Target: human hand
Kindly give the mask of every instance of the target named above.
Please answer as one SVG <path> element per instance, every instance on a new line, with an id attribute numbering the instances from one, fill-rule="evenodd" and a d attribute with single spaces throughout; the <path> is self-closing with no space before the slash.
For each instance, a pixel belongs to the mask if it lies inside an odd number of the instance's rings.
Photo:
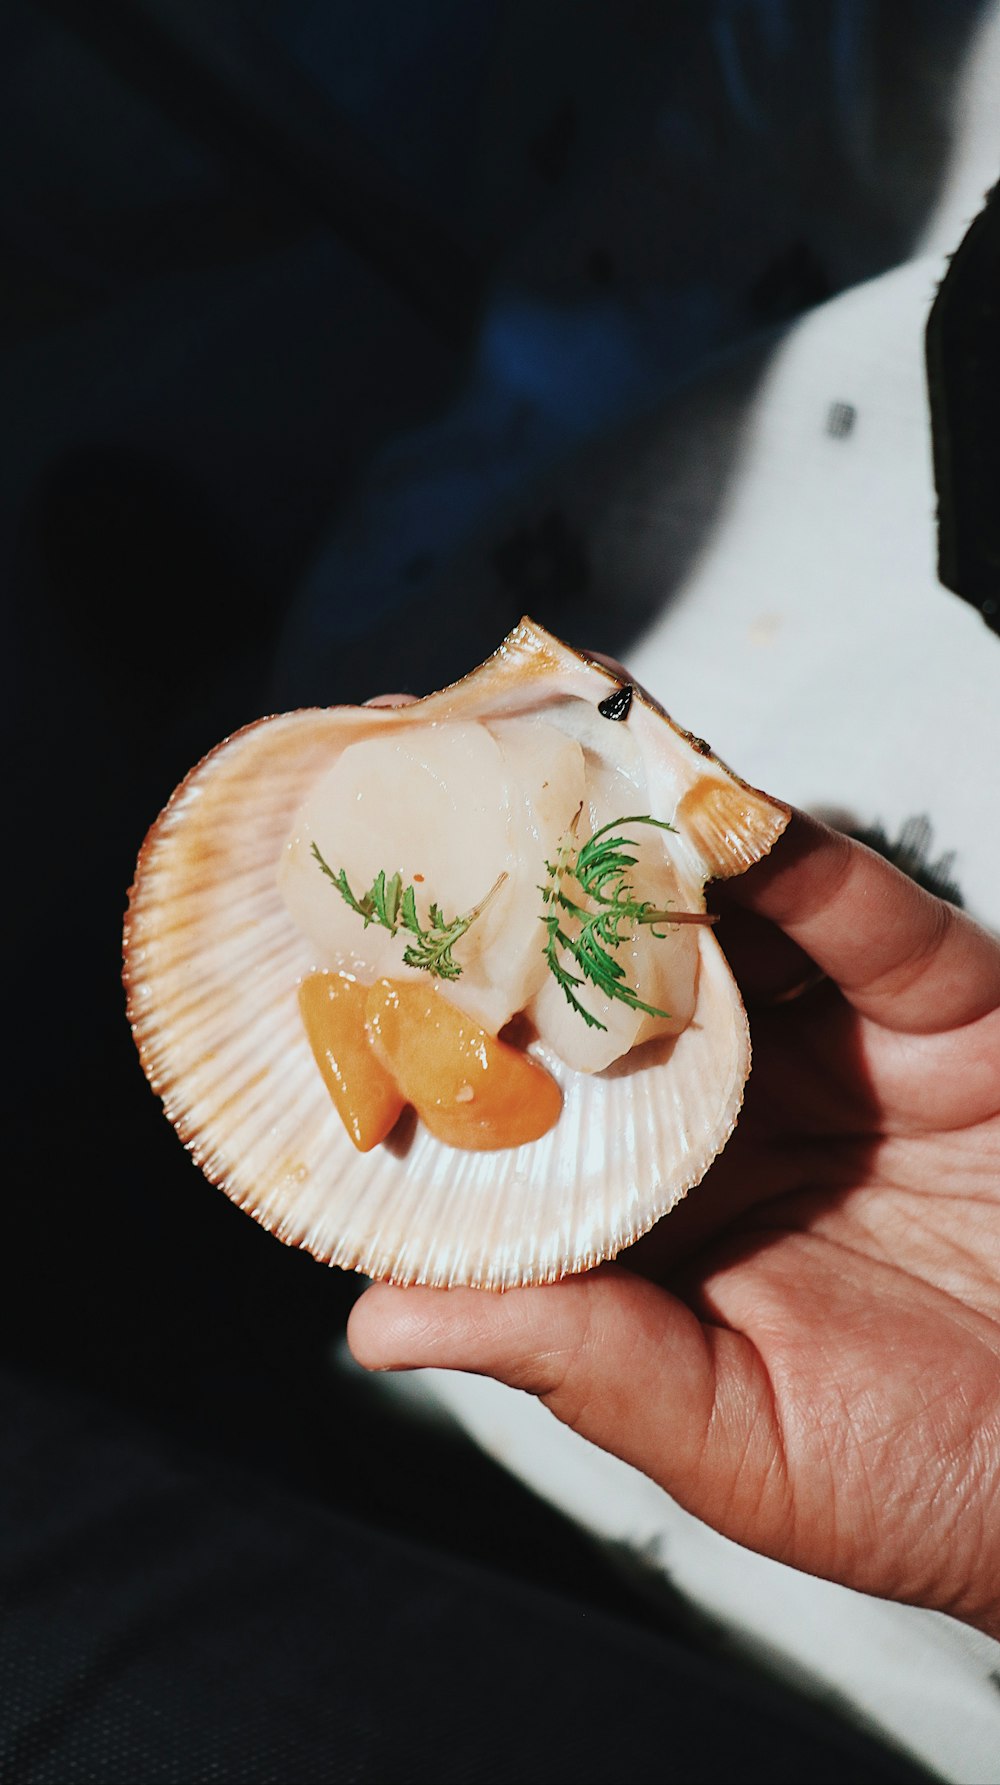
<path id="1" fill-rule="evenodd" d="M 560 1420 L 650 1475 L 687 1510 L 745 1546 L 867 1593 L 936 1608 L 1000 1637 L 1000 943 L 954 907 L 936 899 L 871 851 L 798 812 L 770 857 L 718 891 L 719 935 L 743 987 L 751 1017 L 755 1061 L 738 1130 L 698 1190 L 615 1263 L 553 1285 L 503 1293 L 371 1286 L 352 1309 L 347 1335 L 356 1360 L 370 1369 L 445 1367 L 489 1375 L 537 1395 Z M 827 976 L 795 998 L 782 995 L 818 969 Z"/>

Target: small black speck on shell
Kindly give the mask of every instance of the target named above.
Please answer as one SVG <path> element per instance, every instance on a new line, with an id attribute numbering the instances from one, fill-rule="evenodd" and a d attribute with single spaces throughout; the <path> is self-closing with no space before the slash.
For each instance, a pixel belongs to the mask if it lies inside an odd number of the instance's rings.
<path id="1" fill-rule="evenodd" d="M 606 718 L 613 721 L 623 721 L 627 719 L 632 703 L 634 688 L 630 682 L 619 686 L 613 692 L 598 703 L 598 711 Z"/>

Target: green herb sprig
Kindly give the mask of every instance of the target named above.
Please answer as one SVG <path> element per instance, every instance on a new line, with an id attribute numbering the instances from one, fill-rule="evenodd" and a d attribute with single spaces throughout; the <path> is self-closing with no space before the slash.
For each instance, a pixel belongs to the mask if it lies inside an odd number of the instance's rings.
<path id="1" fill-rule="evenodd" d="M 673 825 L 646 815 L 623 816 L 600 828 L 580 847 L 575 841 L 582 805 L 560 843 L 554 862 L 544 862 L 550 879 L 540 888 L 545 908 L 540 917 L 546 931 L 544 950 L 549 968 L 571 1006 L 589 1026 L 603 1031 L 607 1028 L 578 998 L 575 991 L 588 981 L 607 996 L 657 1018 L 671 1014 L 644 1001 L 630 984 L 615 951 L 631 938 L 636 925 L 648 925 L 659 940 L 667 935 L 653 925 L 714 924 L 714 915 L 661 909 L 637 898 L 626 875 L 637 863 L 636 842 L 614 833 L 633 823 L 676 833 Z M 414 884 L 403 886 L 401 873 L 379 872 L 365 895 L 355 896 L 344 870 L 333 871 L 314 841 L 310 849 L 320 868 L 345 901 L 364 921 L 365 929 L 374 922 L 395 935 L 401 926 L 415 939 L 404 949 L 403 962 L 450 982 L 459 978 L 463 968 L 451 951 L 495 897 L 509 875 L 502 872 L 484 898 L 466 912 L 448 920 L 436 901 L 429 905 L 426 924 L 419 919 Z M 588 906 L 570 896 L 564 883 L 573 879 Z M 568 957 L 580 971 L 575 974 L 560 956 Z"/>
<path id="2" fill-rule="evenodd" d="M 712 924 L 712 914 L 680 912 L 654 907 L 650 902 L 637 899 L 626 875 L 637 863 L 636 844 L 623 836 L 610 834 L 629 824 L 647 825 L 677 834 L 675 826 L 647 815 L 622 816 L 599 829 L 579 848 L 574 839 L 582 807 L 562 839 L 554 862 L 545 861 L 550 879 L 539 888 L 546 908 L 541 917 L 547 934 L 544 950 L 549 968 L 572 1007 L 589 1027 L 606 1031 L 606 1027 L 578 998 L 575 990 L 588 981 L 606 996 L 652 1016 L 668 1018 L 671 1014 L 644 1001 L 627 981 L 625 970 L 614 951 L 632 938 L 633 926 L 648 926 L 659 940 L 667 935 L 654 925 L 686 923 Z M 565 880 L 572 877 L 590 906 L 582 905 L 565 890 Z M 560 958 L 560 953 L 569 957 L 580 971 L 574 974 Z M 564 928 L 567 919 L 576 925 L 574 932 Z"/>
<path id="3" fill-rule="evenodd" d="M 344 869 L 333 872 L 314 841 L 310 850 L 321 869 L 351 908 L 364 919 L 365 928 L 375 922 L 394 935 L 401 926 L 416 939 L 404 949 L 403 960 L 407 965 L 426 970 L 433 976 L 452 981 L 460 977 L 463 967 L 452 955 L 453 948 L 490 903 L 509 876 L 502 872 L 485 897 L 468 911 L 449 920 L 435 901 L 429 905 L 427 925 L 422 924 L 417 911 L 415 885 L 403 886 L 401 873 L 397 872 L 389 876 L 381 869 L 367 893 L 358 898 L 351 889 Z"/>

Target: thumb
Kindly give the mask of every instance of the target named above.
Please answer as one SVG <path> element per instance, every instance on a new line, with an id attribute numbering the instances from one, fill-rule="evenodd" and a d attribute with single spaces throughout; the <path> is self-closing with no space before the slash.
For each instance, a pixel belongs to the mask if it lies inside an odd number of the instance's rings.
<path id="1" fill-rule="evenodd" d="M 366 1369 L 452 1368 L 488 1376 L 535 1395 L 566 1425 L 649 1475 L 693 1514 L 756 1548 L 780 1547 L 787 1506 L 775 1460 L 780 1451 L 766 1372 L 748 1339 L 726 1328 L 703 1325 L 682 1301 L 619 1266 L 606 1266 L 556 1284 L 497 1293 L 468 1289 L 439 1290 L 372 1285 L 353 1306 L 346 1331 L 353 1357 Z"/>

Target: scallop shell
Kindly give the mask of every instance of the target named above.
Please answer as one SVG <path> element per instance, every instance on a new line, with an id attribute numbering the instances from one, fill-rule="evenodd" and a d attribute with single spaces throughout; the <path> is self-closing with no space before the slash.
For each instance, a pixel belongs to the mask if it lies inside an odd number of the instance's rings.
<path id="1" fill-rule="evenodd" d="M 747 1019 L 735 982 L 711 929 L 698 927 L 700 961 L 696 1018 L 679 1036 L 651 1042 L 597 1075 L 573 1073 L 537 1042 L 530 1048 L 560 1082 L 565 1104 L 557 1125 L 538 1141 L 504 1152 L 466 1152 L 447 1147 L 406 1116 L 389 1140 L 366 1155 L 355 1151 L 321 1081 L 300 1018 L 296 988 L 315 963 L 276 889 L 276 867 L 296 811 L 313 783 L 345 745 L 417 719 L 464 721 L 555 710 L 569 698 L 597 704 L 619 685 L 612 674 L 524 618 L 486 663 L 458 682 L 409 707 L 305 709 L 257 721 L 224 741 L 188 775 L 151 828 L 141 849 L 125 922 L 124 971 L 128 1014 L 145 1073 L 173 1125 L 205 1175 L 281 1240 L 307 1249 L 318 1259 L 380 1280 L 499 1289 L 548 1282 L 609 1259 L 647 1230 L 701 1179 L 735 1127 L 751 1060 Z M 651 811 L 674 816 L 686 888 L 700 907 L 705 880 L 736 875 L 767 853 L 788 822 L 788 809 L 745 784 L 638 690 L 626 721 L 644 759 Z"/>

